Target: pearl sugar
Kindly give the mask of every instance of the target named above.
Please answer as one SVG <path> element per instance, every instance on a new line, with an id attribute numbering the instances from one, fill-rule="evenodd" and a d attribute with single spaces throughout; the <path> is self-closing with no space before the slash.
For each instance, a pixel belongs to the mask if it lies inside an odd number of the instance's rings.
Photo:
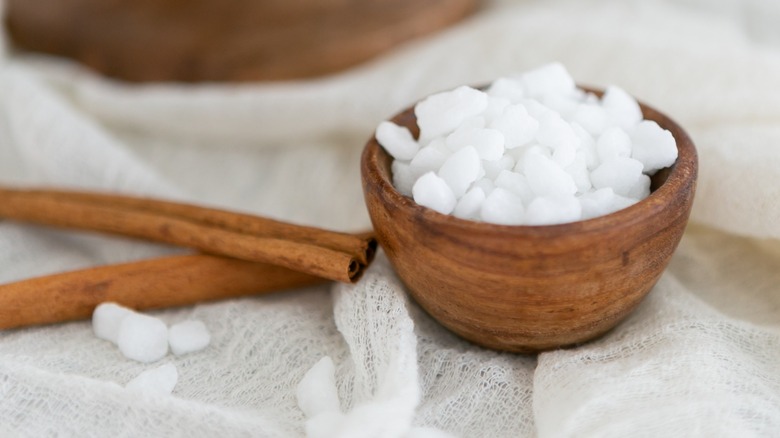
<path id="1" fill-rule="evenodd" d="M 465 219 L 508 225 L 548 225 L 588 219 L 626 208 L 650 194 L 650 175 L 673 164 L 677 158 L 676 142 L 672 134 L 653 121 L 643 120 L 638 101 L 616 86 L 609 86 L 601 99 L 576 87 L 575 82 L 560 63 L 552 63 L 517 76 L 496 79 L 484 92 L 465 86 L 430 96 L 414 106 L 420 133 L 415 140 L 408 129 L 385 121 L 376 130 L 376 139 L 394 159 L 392 169 L 394 186 L 403 194 L 411 197 L 420 205 Z"/>

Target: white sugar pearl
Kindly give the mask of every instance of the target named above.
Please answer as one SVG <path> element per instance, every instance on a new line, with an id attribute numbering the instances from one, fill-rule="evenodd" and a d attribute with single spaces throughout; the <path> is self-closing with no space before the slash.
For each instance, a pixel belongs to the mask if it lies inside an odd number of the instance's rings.
<path id="1" fill-rule="evenodd" d="M 628 134 L 620 127 L 610 127 L 603 132 L 598 138 L 596 145 L 596 149 L 600 162 L 604 162 L 619 157 L 630 157 L 632 152 L 631 147 L 631 140 Z"/>
<path id="2" fill-rule="evenodd" d="M 523 99 L 520 103 L 527 111 L 532 117 L 538 120 L 544 118 L 554 116 L 561 116 L 537 100 L 533 99 Z"/>
<path id="3" fill-rule="evenodd" d="M 582 209 L 582 219 L 584 220 L 602 216 L 621 210 L 634 204 L 638 200 L 615 194 L 612 188 L 607 187 L 590 192 L 585 194 L 580 197 L 580 201 Z"/>
<path id="4" fill-rule="evenodd" d="M 565 94 L 571 93 L 576 87 L 573 79 L 562 64 L 555 62 L 537 68 L 522 74 L 522 81 L 529 96 L 536 97 L 554 93 Z"/>
<path id="5" fill-rule="evenodd" d="M 498 160 L 503 155 L 504 149 L 504 135 L 499 131 L 494 129 L 476 128 L 467 130 L 458 129 L 447 137 L 446 144 L 451 150 L 456 151 L 466 146 L 473 146 L 482 160 Z"/>
<path id="6" fill-rule="evenodd" d="M 610 206 L 610 212 L 615 212 L 623 209 L 633 205 L 639 201 L 632 198 L 622 196 L 616 194 L 614 197 Z"/>
<path id="7" fill-rule="evenodd" d="M 551 159 L 538 152 L 533 151 L 529 151 L 524 158 L 524 173 L 533 192 L 538 196 L 553 195 L 571 195 L 577 192 L 577 187 L 572 177 L 562 168 Z"/>
<path id="8" fill-rule="evenodd" d="M 520 78 L 508 78 L 499 78 L 493 81 L 486 91 L 491 97 L 498 97 L 513 102 L 517 102 L 525 97 L 525 91 L 523 83 Z"/>
<path id="9" fill-rule="evenodd" d="M 571 120 L 579 124 L 592 135 L 597 136 L 603 132 L 609 125 L 608 113 L 601 107 L 597 105 L 582 104 L 577 107 L 572 116 Z"/>
<path id="10" fill-rule="evenodd" d="M 615 193 L 622 196 L 626 196 L 642 175 L 642 163 L 632 158 L 618 157 L 605 162 L 591 172 L 591 180 L 594 187 L 598 189 L 607 187 L 611 187 Z"/>
<path id="11" fill-rule="evenodd" d="M 134 391 L 164 395 L 168 395 L 172 393 L 178 380 L 178 372 L 175 365 L 169 363 L 153 369 L 142 372 L 136 377 L 126 384 L 126 389 Z"/>
<path id="12" fill-rule="evenodd" d="M 442 214 L 448 214 L 452 212 L 457 202 L 456 198 L 452 190 L 445 181 L 433 172 L 428 172 L 420 177 L 415 183 L 412 189 L 413 198 L 417 204 L 430 208 Z"/>
<path id="13" fill-rule="evenodd" d="M 641 122 L 631 130 L 630 135 L 633 144 L 632 157 L 643 163 L 645 172 L 649 174 L 653 174 L 658 170 L 672 165 L 677 158 L 678 154 L 675 139 L 669 131 L 662 128 L 654 121 L 645 120 Z"/>
<path id="14" fill-rule="evenodd" d="M 299 406 L 306 416 L 310 418 L 328 412 L 340 412 L 340 405 L 335 378 L 335 367 L 330 357 L 325 356 L 312 366 L 299 383 L 296 390 L 296 395 Z"/>
<path id="15" fill-rule="evenodd" d="M 393 185 L 399 192 L 406 196 L 412 196 L 412 188 L 415 182 L 423 172 L 422 169 L 415 167 L 404 161 L 394 160 L 391 165 L 391 169 L 393 178 Z"/>
<path id="16" fill-rule="evenodd" d="M 615 194 L 611 187 L 606 187 L 583 194 L 579 199 L 581 206 L 581 216 L 583 220 L 601 216 L 611 213 L 613 204 L 615 201 Z"/>
<path id="17" fill-rule="evenodd" d="M 523 174 L 503 169 L 495 180 L 495 186 L 508 190 L 520 197 L 520 198 L 524 204 L 529 202 L 534 198 L 534 194 L 526 178 Z"/>
<path id="18" fill-rule="evenodd" d="M 460 198 L 454 209 L 453 215 L 460 218 L 474 220 L 472 219 L 477 219 L 483 203 L 486 197 L 485 193 L 480 187 L 473 187 Z"/>
<path id="19" fill-rule="evenodd" d="M 524 217 L 524 208 L 520 197 L 509 191 L 500 187 L 496 187 L 485 199 L 480 212 L 480 216 L 483 221 L 503 225 L 522 225 Z"/>
<path id="20" fill-rule="evenodd" d="M 133 313 L 133 310 L 119 305 L 115 303 L 108 302 L 99 304 L 93 312 L 92 319 L 92 326 L 95 336 L 101 339 L 107 340 L 116 344 L 120 326 L 125 317 Z"/>
<path id="21" fill-rule="evenodd" d="M 211 339 L 211 335 L 203 322 L 198 320 L 188 320 L 176 324 L 170 327 L 169 332 L 169 343 L 172 353 L 176 355 L 181 355 L 202 350 L 208 346 Z"/>
<path id="22" fill-rule="evenodd" d="M 585 160 L 588 170 L 594 169 L 599 163 L 595 140 L 585 129 L 575 122 L 571 124 L 572 130 L 580 140 L 580 146 L 577 152 L 578 154 L 582 154 Z"/>
<path id="23" fill-rule="evenodd" d="M 445 144 L 450 152 L 454 152 L 467 145 L 472 145 L 473 132 L 477 130 L 484 129 L 486 126 L 486 121 L 484 117 L 480 116 L 476 116 L 466 120 L 451 133 L 443 137 Z M 431 141 L 436 141 L 435 139 Z"/>
<path id="24" fill-rule="evenodd" d="M 494 181 L 488 178 L 482 178 L 473 183 L 472 187 L 477 187 L 481 189 L 487 196 L 496 188 Z"/>
<path id="25" fill-rule="evenodd" d="M 408 129 L 387 121 L 382 121 L 376 129 L 376 137 L 378 141 L 390 155 L 397 159 L 404 160 L 410 160 L 414 157 L 418 150 L 419 146 Z"/>
<path id="26" fill-rule="evenodd" d="M 466 146 L 451 155 L 442 165 L 438 172 L 438 176 L 442 178 L 451 189 L 454 195 L 458 198 L 463 195 L 472 183 L 480 178 L 481 164 L 480 158 L 476 150 L 473 146 Z"/>
<path id="27" fill-rule="evenodd" d="M 494 161 L 490 161 L 482 160 L 482 167 L 485 171 L 485 177 L 494 180 L 498 177 L 499 173 L 503 170 L 510 170 L 514 167 L 515 163 L 514 159 L 508 155 L 504 155 L 499 159 Z"/>
<path id="28" fill-rule="evenodd" d="M 488 100 L 488 104 L 482 115 L 488 125 L 503 114 L 505 110 L 511 103 L 510 99 L 502 97 L 489 96 Z"/>
<path id="29" fill-rule="evenodd" d="M 642 174 L 632 187 L 628 191 L 626 194 L 627 197 L 638 200 L 646 198 L 650 194 L 650 190 L 651 180 L 649 176 Z"/>
<path id="30" fill-rule="evenodd" d="M 555 115 L 540 119 L 539 129 L 535 138 L 540 144 L 550 147 L 553 151 L 553 160 L 563 167 L 568 166 L 573 161 L 580 144 L 579 138 L 568 123 L 559 116 Z"/>
<path id="31" fill-rule="evenodd" d="M 636 100 L 622 89 L 616 86 L 608 86 L 601 100 L 602 106 L 613 121 L 619 126 L 625 129 L 632 127 L 641 121 L 643 116 L 639 105 Z"/>
<path id="32" fill-rule="evenodd" d="M 483 129 L 478 131 L 478 135 L 473 144 L 480 158 L 484 160 L 493 161 L 501 159 L 504 153 L 505 147 L 505 136 L 499 131 L 491 129 Z"/>
<path id="33" fill-rule="evenodd" d="M 444 140 L 438 139 L 433 141 L 428 145 L 420 149 L 410 163 L 411 166 L 424 170 L 421 174 L 428 171 L 438 171 L 441 166 L 452 153 L 446 146 Z"/>
<path id="34" fill-rule="evenodd" d="M 515 172 L 525 173 L 525 157 L 533 153 L 538 153 L 552 160 L 553 153 L 552 149 L 546 146 L 537 144 L 533 144 L 528 146 L 510 151 L 513 157 L 515 157 L 516 163 L 513 169 Z"/>
<path id="35" fill-rule="evenodd" d="M 489 125 L 490 128 L 495 129 L 503 133 L 505 140 L 505 148 L 510 149 L 519 147 L 527 144 L 535 137 L 539 127 L 539 122 L 529 114 L 527 110 L 523 105 L 517 104 L 506 107 L 502 115 L 494 119 Z"/>
<path id="36" fill-rule="evenodd" d="M 467 119 L 483 112 L 487 106 L 487 94 L 481 91 L 466 86 L 462 86 L 452 91 L 435 94 L 418 103 L 415 107 L 415 112 L 422 139 L 429 139 L 451 133 Z"/>
<path id="37" fill-rule="evenodd" d="M 117 338 L 117 344 L 119 349 L 124 356 L 130 359 L 146 363 L 157 361 L 165 356 L 168 351 L 168 329 L 165 323 L 159 319 L 151 316 L 136 313 L 132 313 L 124 318 L 120 326 Z"/>
<path id="38" fill-rule="evenodd" d="M 579 99 L 573 94 L 569 95 L 555 94 L 548 94 L 543 97 L 541 101 L 544 105 L 558 113 L 562 117 L 566 119 L 571 119 L 580 105 Z"/>
<path id="39" fill-rule="evenodd" d="M 549 197 L 545 196 L 535 198 L 528 206 L 525 213 L 525 223 L 529 225 L 549 225 L 573 222 L 581 219 L 581 204 L 573 195 L 564 195 L 562 196 L 553 196 Z"/>
<path id="40" fill-rule="evenodd" d="M 576 157 L 570 165 L 565 168 L 566 172 L 571 175 L 577 188 L 577 193 L 584 193 L 588 191 L 592 188 L 592 183 L 590 179 L 590 174 L 587 167 L 586 162 L 585 154 L 582 150 L 578 150 Z"/>

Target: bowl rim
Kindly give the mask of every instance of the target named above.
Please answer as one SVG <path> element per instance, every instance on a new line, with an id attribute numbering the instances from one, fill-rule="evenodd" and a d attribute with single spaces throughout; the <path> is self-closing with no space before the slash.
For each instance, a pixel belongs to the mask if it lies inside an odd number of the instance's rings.
<path id="1" fill-rule="evenodd" d="M 638 100 L 644 119 L 654 120 L 663 128 L 671 132 L 677 144 L 678 158 L 669 170 L 666 180 L 647 197 L 628 207 L 608 214 L 584 220 L 552 225 L 505 225 L 462 219 L 452 215 L 444 214 L 418 204 L 411 198 L 400 193 L 391 182 L 391 171 L 384 172 L 380 163 L 384 159 L 394 160 L 378 142 L 375 135 L 371 137 L 365 146 L 361 158 L 362 180 L 365 188 L 369 180 L 375 184 L 387 202 L 404 209 L 410 214 L 422 218 L 432 227 L 446 227 L 467 233 L 478 233 L 482 234 L 492 232 L 504 235 L 520 235 L 528 237 L 551 238 L 574 234 L 595 233 L 618 227 L 624 227 L 643 222 L 662 213 L 679 202 L 678 195 L 695 188 L 698 170 L 698 157 L 693 141 L 680 125 L 665 114 Z M 413 105 L 393 116 L 390 120 L 400 125 L 409 127 L 410 122 L 415 124 L 413 132 L 417 132 Z M 599 95 L 603 94 L 603 90 L 579 86 L 582 90 Z"/>

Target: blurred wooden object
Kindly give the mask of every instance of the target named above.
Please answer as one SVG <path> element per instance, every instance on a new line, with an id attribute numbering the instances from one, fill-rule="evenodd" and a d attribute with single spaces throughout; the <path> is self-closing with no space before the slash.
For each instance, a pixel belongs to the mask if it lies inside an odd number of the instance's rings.
<path id="1" fill-rule="evenodd" d="M 478 0 L 182 0 L 6 0 L 7 28 L 14 44 L 19 48 L 72 58 L 105 75 L 129 81 L 249 81 L 294 79 L 330 74 L 368 60 L 402 42 L 440 30 L 474 12 Z"/>

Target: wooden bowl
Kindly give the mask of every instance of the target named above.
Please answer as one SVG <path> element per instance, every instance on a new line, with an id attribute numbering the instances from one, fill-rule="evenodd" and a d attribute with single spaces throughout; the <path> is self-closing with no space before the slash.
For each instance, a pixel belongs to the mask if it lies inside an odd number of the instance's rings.
<path id="1" fill-rule="evenodd" d="M 651 195 L 630 207 L 611 214 L 579 222 L 546 226 L 505 226 L 464 220 L 420 206 L 393 188 L 390 168 L 392 159 L 373 137 L 367 144 L 362 155 L 361 168 L 365 200 L 379 242 L 412 296 L 433 318 L 460 336 L 484 347 L 515 352 L 535 352 L 569 346 L 596 338 L 613 328 L 633 310 L 659 279 L 681 238 L 689 216 L 695 191 L 697 172 L 697 154 L 693 143 L 681 127 L 665 115 L 640 103 L 645 119 L 653 120 L 673 134 L 678 146 L 678 159 L 672 167 L 660 171 L 654 176 Z M 392 120 L 420 135 L 412 107 L 395 116 Z"/>

